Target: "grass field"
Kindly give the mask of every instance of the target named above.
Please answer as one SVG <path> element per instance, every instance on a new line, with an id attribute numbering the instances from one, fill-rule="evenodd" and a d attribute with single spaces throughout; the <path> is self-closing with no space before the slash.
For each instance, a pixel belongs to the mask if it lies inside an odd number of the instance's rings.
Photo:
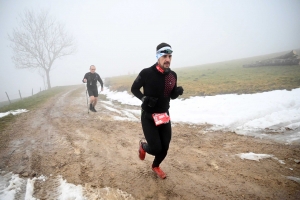
<path id="1" fill-rule="evenodd" d="M 178 84 L 184 87 L 184 93 L 183 98 L 187 98 L 191 96 L 205 96 L 221 94 L 228 94 L 232 93 L 239 94 L 248 94 L 274 90 L 283 89 L 289 90 L 300 87 L 300 65 L 288 66 L 269 66 L 250 68 L 243 68 L 243 65 L 253 63 L 260 60 L 271 58 L 287 53 L 287 52 L 273 54 L 243 59 L 228 61 L 216 63 L 173 69 L 177 74 L 178 78 Z M 130 75 L 106 78 L 105 81 L 106 86 L 110 87 L 110 90 L 117 91 L 130 91 L 131 86 L 137 75 L 137 74 L 133 75 Z"/>

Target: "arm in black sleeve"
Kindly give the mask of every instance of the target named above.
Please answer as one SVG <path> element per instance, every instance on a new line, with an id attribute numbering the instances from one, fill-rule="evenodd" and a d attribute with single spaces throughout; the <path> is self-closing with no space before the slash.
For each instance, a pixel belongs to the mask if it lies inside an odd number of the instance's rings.
<path id="1" fill-rule="evenodd" d="M 179 93 L 178 95 L 176 91 L 177 85 L 177 75 L 174 71 L 173 75 L 175 76 L 176 82 L 174 88 L 172 90 L 170 98 L 171 96 L 171 99 L 176 99 L 179 95 Z"/>
<path id="2" fill-rule="evenodd" d="M 178 83 L 176 83 L 171 93 L 171 99 L 175 99 L 178 98 L 179 94 L 176 92 L 177 84 Z"/>
<path id="3" fill-rule="evenodd" d="M 83 81 L 82 79 L 83 84 L 84 82 L 85 84 L 84 79 L 87 79 L 87 74 L 88 74 L 87 72 L 84 76 Z"/>
<path id="4" fill-rule="evenodd" d="M 143 94 L 140 90 L 140 89 L 143 85 L 143 80 L 141 74 L 141 72 L 137 77 L 133 83 L 131 88 L 131 92 L 138 98 L 141 100 L 144 95 Z"/>
<path id="5" fill-rule="evenodd" d="M 98 74 L 98 80 L 101 86 L 102 89 L 103 87 L 103 82 L 100 76 Z"/>

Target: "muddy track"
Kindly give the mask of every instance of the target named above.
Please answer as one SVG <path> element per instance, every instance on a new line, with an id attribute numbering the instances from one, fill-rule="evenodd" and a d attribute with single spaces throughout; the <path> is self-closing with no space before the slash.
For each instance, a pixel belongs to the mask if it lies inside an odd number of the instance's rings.
<path id="1" fill-rule="evenodd" d="M 287 176 L 300 177 L 300 165 L 293 160 L 300 159 L 300 145 L 286 145 L 250 137 L 240 136 L 234 133 L 215 132 L 207 131 L 208 125 L 194 125 L 173 123 L 173 135 L 168 155 L 161 167 L 167 174 L 167 178 L 163 180 L 159 179 L 152 171 L 150 167 L 153 159 L 152 155 L 146 155 L 145 161 L 140 161 L 137 155 L 138 141 L 143 137 L 139 120 L 139 115 L 129 110 L 134 109 L 138 111 L 139 107 L 124 105 L 106 100 L 105 95 L 100 95 L 99 102 L 96 107 L 97 113 L 87 113 L 86 97 L 84 87 L 79 87 L 66 93 L 59 94 L 51 99 L 44 105 L 36 109 L 18 116 L 16 122 L 6 129 L 4 135 L 9 135 L 8 143 L 1 148 L 0 159 L 0 170 L 11 171 L 23 177 L 38 177 L 42 175 L 48 177 L 47 181 L 36 181 L 34 191 L 34 197 L 41 199 L 56 199 L 59 194 L 58 188 L 59 183 L 56 178 L 60 176 L 68 182 L 83 187 L 89 199 L 113 199 L 105 196 L 104 188 L 108 187 L 116 191 L 119 195 L 117 199 L 275 199 L 297 199 L 300 195 L 300 184 L 287 178 Z M 272 154 L 278 159 L 266 159 L 258 161 L 243 160 L 235 155 L 249 152 Z M 285 164 L 280 163 L 279 160 L 283 160 Z"/>

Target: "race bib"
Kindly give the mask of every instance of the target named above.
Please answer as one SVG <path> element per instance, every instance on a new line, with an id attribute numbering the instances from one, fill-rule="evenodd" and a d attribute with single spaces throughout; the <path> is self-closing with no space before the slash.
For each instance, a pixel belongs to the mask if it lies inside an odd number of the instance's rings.
<path id="1" fill-rule="evenodd" d="M 156 126 L 167 123 L 169 122 L 170 118 L 167 113 L 155 113 L 153 114 L 152 115 L 152 116 L 154 120 Z"/>

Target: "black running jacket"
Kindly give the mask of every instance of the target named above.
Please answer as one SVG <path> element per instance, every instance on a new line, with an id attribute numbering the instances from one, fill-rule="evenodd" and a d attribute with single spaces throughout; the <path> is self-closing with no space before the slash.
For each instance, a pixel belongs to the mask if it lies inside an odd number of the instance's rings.
<path id="1" fill-rule="evenodd" d="M 175 91 L 177 84 L 177 75 L 174 71 L 170 70 L 169 73 L 162 73 L 156 69 L 157 63 L 148 68 L 144 68 L 139 74 L 133 83 L 131 89 L 131 91 L 137 98 L 142 99 L 143 96 L 155 97 L 159 99 L 154 107 L 150 107 L 143 103 L 141 106 L 143 110 L 149 113 L 162 113 L 167 112 L 170 106 L 170 99 L 176 99 L 179 95 Z M 140 88 L 143 88 L 143 93 L 141 92 Z"/>

